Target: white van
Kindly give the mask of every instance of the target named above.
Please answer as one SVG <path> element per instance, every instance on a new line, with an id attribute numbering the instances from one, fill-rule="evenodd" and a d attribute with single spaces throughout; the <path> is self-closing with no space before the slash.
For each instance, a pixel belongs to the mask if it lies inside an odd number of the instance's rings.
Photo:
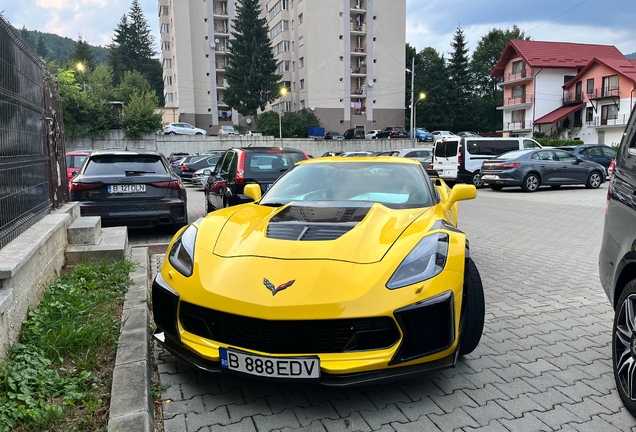
<path id="1" fill-rule="evenodd" d="M 477 186 L 482 186 L 480 175 L 481 166 L 484 160 L 490 159 L 504 153 L 516 150 L 541 148 L 541 144 L 530 138 L 504 138 L 458 137 L 437 141 L 434 148 L 432 168 L 439 173 L 441 179 L 473 184 Z"/>

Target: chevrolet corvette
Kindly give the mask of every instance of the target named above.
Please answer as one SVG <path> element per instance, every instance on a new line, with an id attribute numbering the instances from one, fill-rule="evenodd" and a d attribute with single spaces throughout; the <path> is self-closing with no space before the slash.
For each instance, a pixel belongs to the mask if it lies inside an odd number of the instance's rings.
<path id="1" fill-rule="evenodd" d="M 329 158 L 305 160 L 288 170 L 261 197 L 261 188 L 246 178 L 245 192 L 254 202 L 215 211 L 179 231 L 169 245 L 162 268 L 152 283 L 152 304 L 156 329 L 153 337 L 173 355 L 204 371 L 234 373 L 255 378 L 345 386 L 400 379 L 413 374 L 455 366 L 458 356 L 473 352 L 481 338 L 484 322 L 484 297 L 480 275 L 470 256 L 467 236 L 457 228 L 457 201 L 476 198 L 474 185 L 457 185 L 450 189 L 443 181 L 428 174 L 418 161 L 394 157 Z"/>

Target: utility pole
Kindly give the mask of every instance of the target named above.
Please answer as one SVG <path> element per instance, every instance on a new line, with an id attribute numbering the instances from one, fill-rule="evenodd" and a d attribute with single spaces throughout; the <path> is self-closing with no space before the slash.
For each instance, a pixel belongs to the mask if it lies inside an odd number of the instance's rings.
<path id="1" fill-rule="evenodd" d="M 415 72 L 414 68 L 415 60 L 415 55 L 412 59 L 411 78 L 411 99 L 410 120 L 411 138 L 413 138 L 415 133 L 413 128 L 414 116 L 414 84 Z"/>

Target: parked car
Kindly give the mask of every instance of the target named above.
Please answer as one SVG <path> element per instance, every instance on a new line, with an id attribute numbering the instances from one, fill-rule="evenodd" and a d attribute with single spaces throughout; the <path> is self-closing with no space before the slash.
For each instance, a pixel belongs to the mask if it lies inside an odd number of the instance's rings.
<path id="1" fill-rule="evenodd" d="M 244 193 L 253 203 L 218 211 L 196 222 L 174 238 L 152 286 L 152 302 L 156 342 L 193 367 L 288 383 L 304 382 L 340 386 L 406 379 L 408 375 L 453 367 L 462 356 L 476 350 L 482 334 L 485 313 L 484 294 L 479 272 L 471 256 L 466 235 L 457 229 L 457 202 L 476 197 L 474 185 L 456 185 L 452 190 L 439 180 L 436 187 L 418 162 L 404 159 L 353 158 L 349 160 L 323 158 L 301 162 L 283 175 L 263 196 L 261 185 L 245 183 Z M 247 168 L 251 164 L 238 153 L 230 152 L 229 168 L 238 155 L 238 164 Z M 255 151 L 251 156 L 254 161 L 269 153 Z"/>
<path id="2" fill-rule="evenodd" d="M 603 236 L 599 258 L 599 273 L 601 283 L 614 310 L 611 344 L 613 370 L 618 393 L 626 408 L 632 415 L 636 416 L 636 395 L 634 385 L 636 381 L 636 341 L 636 255 L 633 250 L 636 243 L 636 163 L 636 109 L 631 115 L 616 156 L 615 168 L 608 187 Z"/>
<path id="3" fill-rule="evenodd" d="M 218 135 L 237 135 L 238 137 L 239 133 L 238 130 L 235 129 L 234 126 L 230 125 L 223 125 L 225 126 L 221 126 L 219 130 Z"/>
<path id="4" fill-rule="evenodd" d="M 434 135 L 430 132 L 428 131 L 424 128 L 416 128 L 415 133 L 414 135 L 417 140 L 417 142 L 434 142 Z M 412 138 L 411 134 L 412 130 L 409 130 L 407 137 Z"/>
<path id="5" fill-rule="evenodd" d="M 200 169 L 194 172 L 192 176 L 191 182 L 193 187 L 204 188 L 207 183 L 208 178 L 212 175 L 215 167 L 208 167 L 206 168 Z"/>
<path id="6" fill-rule="evenodd" d="M 363 128 L 351 128 L 346 131 L 343 135 L 345 140 L 354 139 L 365 139 L 365 133 Z"/>
<path id="7" fill-rule="evenodd" d="M 337 156 L 344 157 L 363 157 L 374 156 L 374 153 L 370 151 L 353 151 L 349 152 L 344 152 Z"/>
<path id="8" fill-rule="evenodd" d="M 308 159 L 307 154 L 299 150 L 262 147 L 250 147 L 246 148 L 233 148 L 226 151 L 217 164 L 215 175 L 209 177 L 205 190 L 206 212 L 253 201 L 244 192 L 245 185 L 251 183 L 258 184 L 264 193 L 278 179 L 280 175 L 300 161 Z"/>
<path id="9" fill-rule="evenodd" d="M 167 159 L 159 153 L 148 151 L 102 150 L 91 153 L 69 185 L 70 201 L 79 201 L 81 216 L 100 216 L 103 225 L 121 225 L 150 227 L 160 225 L 171 225 L 176 229 L 188 223 L 187 205 L 187 194 L 180 180 L 170 168 Z"/>
<path id="10" fill-rule="evenodd" d="M 342 151 L 328 151 L 323 154 L 322 157 L 327 157 L 340 156 L 345 153 Z"/>
<path id="11" fill-rule="evenodd" d="M 376 152 L 375 151 L 374 156 L 396 156 L 400 153 L 399 152 L 398 150 L 389 150 L 387 151 L 382 151 Z"/>
<path id="12" fill-rule="evenodd" d="M 180 165 L 180 169 L 181 171 L 179 175 L 183 183 L 190 183 L 195 172 L 201 169 L 206 168 L 211 168 L 215 167 L 221 156 L 216 156 L 206 157 L 205 156 Z"/>
<path id="13" fill-rule="evenodd" d="M 324 137 L 325 140 L 343 140 L 345 139 L 343 135 L 338 132 L 332 131 L 331 132 L 327 132 Z"/>
<path id="14" fill-rule="evenodd" d="M 207 132 L 203 129 L 197 128 L 187 123 L 181 122 L 176 123 L 170 123 L 164 127 L 164 134 L 169 135 L 181 134 L 186 135 L 207 135 Z"/>
<path id="15" fill-rule="evenodd" d="M 246 136 L 262 136 L 264 135 L 260 132 L 254 130 L 250 130 L 245 133 Z"/>
<path id="16" fill-rule="evenodd" d="M 365 138 L 366 140 L 375 139 L 377 138 L 377 134 L 381 132 L 381 130 L 371 130 L 365 134 Z"/>
<path id="17" fill-rule="evenodd" d="M 183 164 L 198 160 L 203 158 L 206 156 L 194 155 L 190 155 L 183 158 L 172 163 L 171 165 L 174 171 L 177 175 L 180 175 L 183 169 Z"/>
<path id="18" fill-rule="evenodd" d="M 389 126 L 384 128 L 381 132 L 377 134 L 376 139 L 384 139 L 407 138 L 407 131 L 401 126 Z"/>
<path id="19" fill-rule="evenodd" d="M 66 152 L 67 181 L 68 179 L 69 183 L 74 176 L 73 172 L 74 173 L 79 169 L 90 153 L 90 150 L 80 150 L 76 151 Z"/>
<path id="20" fill-rule="evenodd" d="M 404 157 L 414 159 L 419 161 L 423 166 L 427 167 L 432 158 L 433 148 L 426 149 L 420 148 L 410 148 L 408 149 L 403 149 L 396 152 L 392 156 Z"/>
<path id="21" fill-rule="evenodd" d="M 509 152 L 492 159 L 484 161 L 481 170 L 481 180 L 493 190 L 500 190 L 508 186 L 515 186 L 520 187 L 527 192 L 533 192 L 543 185 L 548 185 L 553 188 L 557 188 L 563 185 L 570 185 L 583 184 L 587 188 L 597 189 L 605 180 L 605 171 L 603 166 L 597 163 L 579 158 L 566 151 L 555 149 L 541 149 L 537 150 L 520 150 Z"/>
<path id="22" fill-rule="evenodd" d="M 583 144 L 585 145 L 557 147 L 561 150 L 569 151 L 579 158 L 596 162 L 604 166 L 608 170 L 611 162 L 616 159 L 617 151 L 611 147 L 601 144 Z"/>
<path id="23" fill-rule="evenodd" d="M 200 153 L 201 156 L 220 156 L 226 151 L 222 150 L 210 150 Z"/>
<path id="24" fill-rule="evenodd" d="M 474 132 L 470 131 L 461 131 L 463 132 L 459 132 L 455 135 L 459 136 L 464 137 L 481 137 L 480 135 Z"/>
<path id="25" fill-rule="evenodd" d="M 434 136 L 434 140 L 435 142 L 441 139 L 455 138 L 459 136 L 450 131 L 443 131 L 437 130 L 431 132 Z"/>

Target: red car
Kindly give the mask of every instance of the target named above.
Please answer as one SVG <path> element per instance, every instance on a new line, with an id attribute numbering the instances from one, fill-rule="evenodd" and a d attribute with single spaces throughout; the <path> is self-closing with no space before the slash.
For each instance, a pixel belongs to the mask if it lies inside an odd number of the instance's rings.
<path id="1" fill-rule="evenodd" d="M 78 171 L 84 161 L 90 153 L 90 151 L 79 150 L 79 151 L 66 152 L 66 156 L 67 176 L 69 182 L 75 176 L 71 173 Z"/>

